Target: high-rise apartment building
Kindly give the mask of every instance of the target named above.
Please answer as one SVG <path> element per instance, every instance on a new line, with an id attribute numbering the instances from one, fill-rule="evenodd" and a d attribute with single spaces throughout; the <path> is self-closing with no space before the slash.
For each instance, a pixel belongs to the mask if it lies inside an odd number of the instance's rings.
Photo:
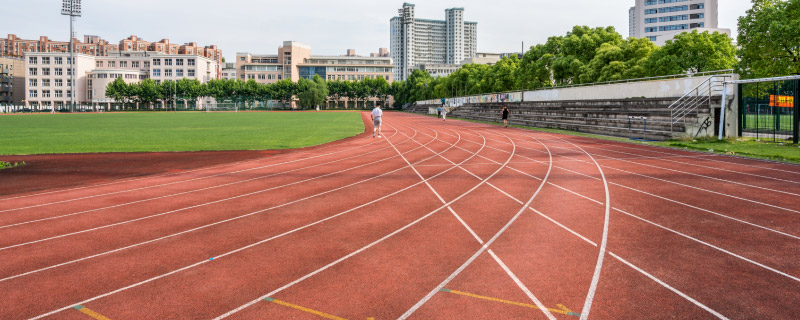
<path id="1" fill-rule="evenodd" d="M 451 8 L 445 10 L 445 20 L 420 19 L 415 17 L 415 4 L 404 3 L 402 8 L 398 10 L 398 16 L 391 18 L 390 23 L 390 50 L 395 66 L 395 80 L 405 80 L 414 69 L 421 69 L 420 65 L 460 65 L 463 60 L 474 57 L 477 51 L 477 22 L 464 21 L 464 8 Z"/>
<path id="2" fill-rule="evenodd" d="M 634 37 L 645 37 L 658 45 L 662 45 L 679 33 L 695 30 L 701 31 L 715 31 L 730 34 L 730 29 L 718 29 L 718 0 L 636 0 L 635 5 L 629 11 L 629 23 L 631 30 L 630 35 Z"/>
<path id="3" fill-rule="evenodd" d="M 10 57 L 0 56 L 0 105 L 7 104 L 17 104 L 21 102 L 25 96 L 23 92 L 25 88 L 25 64 L 22 58 L 16 57 Z"/>

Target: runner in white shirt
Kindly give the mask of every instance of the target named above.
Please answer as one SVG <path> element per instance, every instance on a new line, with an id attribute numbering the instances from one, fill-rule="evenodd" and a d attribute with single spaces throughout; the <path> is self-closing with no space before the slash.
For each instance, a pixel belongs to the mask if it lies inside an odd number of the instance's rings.
<path id="1" fill-rule="evenodd" d="M 382 110 L 380 109 L 380 105 L 376 105 L 376 107 L 372 110 L 371 115 L 371 117 L 373 121 L 374 126 L 373 133 L 373 138 L 377 135 L 378 138 L 381 138 L 381 130 L 382 114 Z"/>

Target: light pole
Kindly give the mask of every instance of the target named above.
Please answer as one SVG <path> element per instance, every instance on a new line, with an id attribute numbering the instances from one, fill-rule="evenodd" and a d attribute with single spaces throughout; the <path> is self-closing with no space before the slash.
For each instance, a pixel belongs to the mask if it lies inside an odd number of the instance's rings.
<path id="1" fill-rule="evenodd" d="M 70 88 L 71 92 L 70 99 L 70 112 L 74 111 L 74 101 L 77 93 L 75 89 L 75 69 L 74 44 L 73 40 L 74 36 L 73 25 L 75 18 L 81 16 L 81 0 L 63 0 L 61 15 L 66 15 L 70 17 L 70 25 L 69 48 L 70 56 L 69 63 L 71 84 Z M 52 107 L 55 111 L 55 106 Z"/>

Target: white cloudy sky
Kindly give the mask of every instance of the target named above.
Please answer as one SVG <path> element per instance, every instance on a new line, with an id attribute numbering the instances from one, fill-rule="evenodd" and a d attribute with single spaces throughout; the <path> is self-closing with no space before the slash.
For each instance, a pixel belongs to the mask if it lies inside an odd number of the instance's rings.
<path id="1" fill-rule="evenodd" d="M 389 19 L 396 15 L 403 2 L 379 0 L 88 0 L 83 0 L 83 15 L 76 24 L 76 32 L 81 39 L 83 34 L 94 34 L 114 43 L 130 35 L 136 35 L 150 42 L 166 38 L 176 43 L 197 42 L 201 45 L 217 44 L 229 60 L 238 52 L 276 53 L 276 48 L 286 39 L 310 44 L 315 55 L 339 55 L 349 48 L 356 49 L 358 54 L 366 55 L 380 47 L 389 47 Z M 614 26 L 625 37 L 628 33 L 628 10 L 635 0 L 428 0 L 408 2 L 416 3 L 416 17 L 444 20 L 444 8 L 465 7 L 465 20 L 478 22 L 478 52 L 506 52 L 519 51 L 522 40 L 527 45 L 545 42 L 548 36 L 565 34 L 573 25 Z M 36 38 L 40 35 L 47 35 L 52 39 L 64 41 L 68 34 L 68 18 L 60 15 L 61 0 L 0 0 L 6 10 L 0 10 L 0 38 L 10 33 L 23 38 Z M 719 0 L 719 27 L 732 29 L 735 37 L 736 21 L 751 5 L 750 0 Z"/>

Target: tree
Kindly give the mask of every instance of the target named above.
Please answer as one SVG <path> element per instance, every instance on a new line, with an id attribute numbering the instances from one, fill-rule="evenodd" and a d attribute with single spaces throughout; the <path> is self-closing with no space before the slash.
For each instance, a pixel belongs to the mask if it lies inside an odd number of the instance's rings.
<path id="1" fill-rule="evenodd" d="M 187 79 L 185 78 L 177 81 L 177 92 L 178 96 L 186 101 L 191 101 L 193 108 L 196 108 L 196 103 L 198 98 L 203 95 L 201 83 L 196 79 Z"/>
<path id="2" fill-rule="evenodd" d="M 736 55 L 736 49 L 733 45 L 731 39 L 727 34 L 703 32 L 699 34 L 696 30 L 691 32 L 686 32 L 676 35 L 673 40 L 668 40 L 665 45 L 653 52 L 644 64 L 649 71 L 651 76 L 657 76 L 721 70 L 734 68 L 737 62 Z"/>
<path id="3" fill-rule="evenodd" d="M 106 96 L 111 98 L 118 102 L 124 103 L 128 102 L 129 96 L 129 87 L 121 77 L 117 77 L 113 82 L 109 83 L 106 89 Z"/>
<path id="4" fill-rule="evenodd" d="M 163 99 L 165 105 L 165 109 L 169 109 L 173 104 L 177 98 L 177 82 L 170 80 L 165 80 L 158 86 L 160 94 Z"/>
<path id="5" fill-rule="evenodd" d="M 643 77 L 647 75 L 647 71 L 644 64 L 647 59 L 657 46 L 645 38 L 629 38 L 618 45 L 610 43 L 604 43 L 597 50 L 596 54 L 589 64 L 585 65 L 581 73 L 580 80 L 581 83 L 601 82 L 635 78 Z"/>
<path id="6" fill-rule="evenodd" d="M 800 74 L 800 0 L 753 0 L 753 7 L 747 11 L 746 15 L 739 18 L 738 23 L 739 34 L 737 39 L 740 47 L 738 54 L 740 61 L 738 72 L 745 78 L 770 77 L 791 74 Z"/>
<path id="7" fill-rule="evenodd" d="M 304 90 L 298 93 L 298 97 L 299 101 L 302 106 L 317 107 L 324 103 L 328 94 L 328 89 L 327 85 L 323 79 L 315 74 L 311 81 L 306 81 L 304 86 Z"/>
<path id="8" fill-rule="evenodd" d="M 149 104 L 153 109 L 153 103 L 163 98 L 162 97 L 162 93 L 158 84 L 154 80 L 150 79 L 144 79 L 138 86 L 138 98 L 139 102 Z"/>

